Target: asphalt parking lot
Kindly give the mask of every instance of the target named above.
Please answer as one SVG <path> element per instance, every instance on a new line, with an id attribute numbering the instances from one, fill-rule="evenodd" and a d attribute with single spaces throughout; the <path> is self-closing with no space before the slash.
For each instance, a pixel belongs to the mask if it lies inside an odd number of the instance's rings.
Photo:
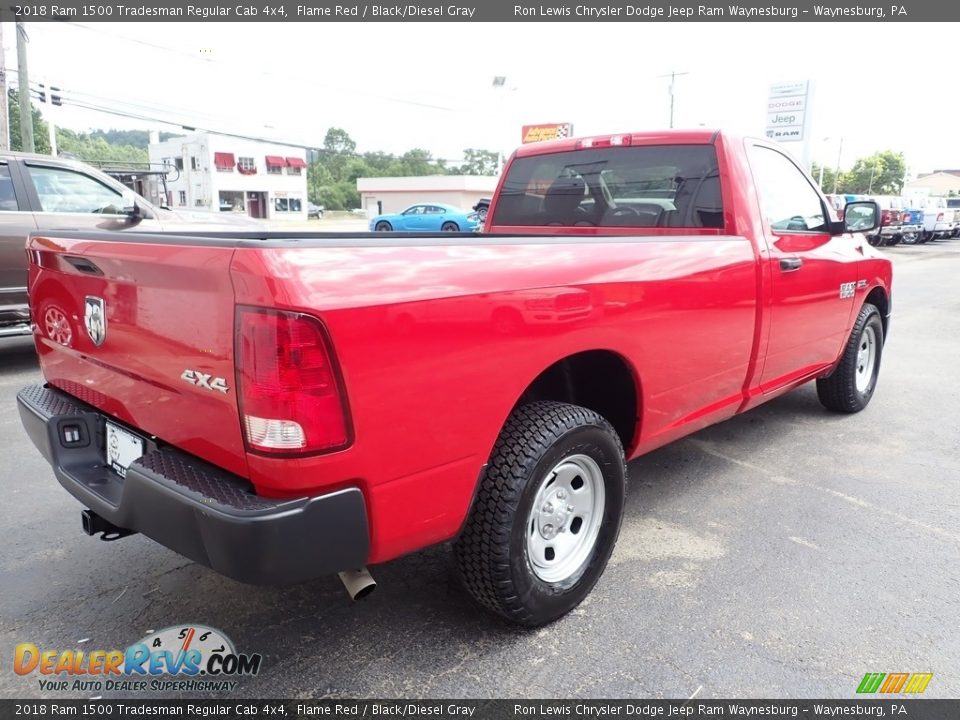
<path id="1" fill-rule="evenodd" d="M 191 621 L 220 628 L 244 651 L 264 654 L 262 673 L 243 681 L 231 697 L 460 697 L 595 698 L 852 697 L 865 672 L 933 672 L 925 697 L 960 697 L 960 336 L 960 240 L 884 250 L 895 260 L 894 316 L 876 396 L 867 410 L 856 416 L 831 415 L 821 409 L 811 386 L 633 462 L 623 530 L 611 564 L 586 604 L 546 629 L 518 632 L 475 608 L 456 582 L 450 549 L 443 545 L 373 569 L 380 588 L 366 600 L 352 605 L 335 576 L 284 589 L 243 586 L 184 559 L 138 535 L 108 544 L 81 534 L 78 505 L 60 486 L 21 429 L 14 401 L 19 387 L 40 380 L 30 341 L 8 341 L 0 347 L 0 480 L 4 500 L 0 534 L 0 697 L 89 697 L 81 693 L 42 693 L 35 678 L 13 674 L 14 645 L 28 641 L 49 649 L 122 649 L 151 630 Z"/>

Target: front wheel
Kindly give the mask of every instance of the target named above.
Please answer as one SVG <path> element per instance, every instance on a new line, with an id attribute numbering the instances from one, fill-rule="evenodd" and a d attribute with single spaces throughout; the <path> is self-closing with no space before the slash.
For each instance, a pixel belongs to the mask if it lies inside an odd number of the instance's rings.
<path id="1" fill-rule="evenodd" d="M 839 363 L 829 377 L 817 379 L 817 391 L 819 400 L 827 409 L 839 412 L 854 413 L 864 409 L 869 404 L 877 384 L 884 341 L 884 330 L 879 310 L 873 304 L 865 303 L 860 311 Z"/>
<path id="2" fill-rule="evenodd" d="M 379 221 L 375 227 L 375 231 L 380 232 L 389 232 L 393 229 L 390 223 L 385 221 Z"/>
<path id="3" fill-rule="evenodd" d="M 617 434 L 604 418 L 587 408 L 555 402 L 536 402 L 518 407 L 510 416 L 497 441 L 466 524 L 454 547 L 464 585 L 479 604 L 513 622 L 528 626 L 544 625 L 571 611 L 590 593 L 606 566 L 618 537 L 624 504 L 626 471 L 624 452 Z"/>

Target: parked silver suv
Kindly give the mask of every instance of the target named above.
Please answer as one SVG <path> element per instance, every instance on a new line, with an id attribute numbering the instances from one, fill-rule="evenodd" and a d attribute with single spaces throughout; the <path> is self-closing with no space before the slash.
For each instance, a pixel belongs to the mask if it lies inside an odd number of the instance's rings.
<path id="1" fill-rule="evenodd" d="M 30 333 L 30 318 L 27 295 L 27 268 L 25 244 L 28 233 L 40 230 L 98 230 L 154 232 L 200 232 L 210 230 L 254 230 L 263 228 L 264 224 L 245 215 L 183 209 L 172 210 L 155 206 L 109 176 L 83 163 L 62 158 L 11 152 L 0 153 L 0 338 Z"/>

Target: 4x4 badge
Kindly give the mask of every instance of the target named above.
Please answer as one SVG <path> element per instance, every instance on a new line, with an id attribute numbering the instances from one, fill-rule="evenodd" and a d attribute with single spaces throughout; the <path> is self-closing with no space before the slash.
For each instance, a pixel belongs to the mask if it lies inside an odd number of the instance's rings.
<path id="1" fill-rule="evenodd" d="M 105 340 L 107 329 L 107 320 L 104 299 L 93 296 L 86 296 L 84 317 L 86 330 L 88 335 L 95 346 L 101 346 Z"/>

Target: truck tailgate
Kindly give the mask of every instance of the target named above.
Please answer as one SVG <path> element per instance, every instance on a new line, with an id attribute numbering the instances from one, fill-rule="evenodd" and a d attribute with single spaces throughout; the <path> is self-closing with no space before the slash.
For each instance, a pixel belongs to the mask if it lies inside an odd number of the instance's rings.
<path id="1" fill-rule="evenodd" d="M 48 383 L 145 433 L 245 477 L 248 473 L 234 386 L 234 297 L 229 268 L 234 249 L 232 245 L 137 242 L 71 239 L 59 234 L 55 240 L 36 235 L 29 240 L 31 311 L 40 361 Z"/>

